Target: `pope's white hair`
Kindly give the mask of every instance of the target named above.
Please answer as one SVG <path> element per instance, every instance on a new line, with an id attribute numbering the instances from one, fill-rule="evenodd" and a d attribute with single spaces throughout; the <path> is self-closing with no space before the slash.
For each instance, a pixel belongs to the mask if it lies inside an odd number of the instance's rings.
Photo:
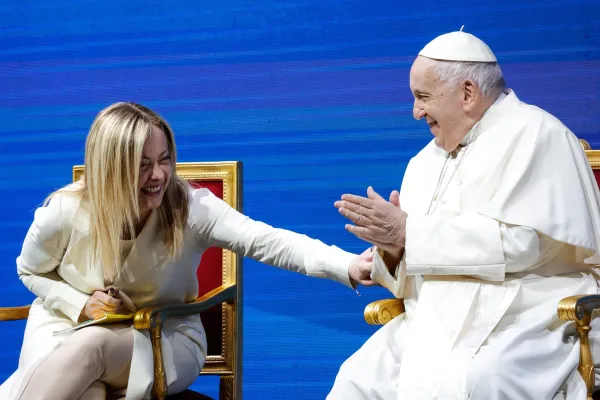
<path id="1" fill-rule="evenodd" d="M 435 68 L 437 76 L 440 80 L 451 88 L 455 88 L 466 80 L 471 80 L 476 84 L 486 98 L 496 97 L 501 94 L 505 87 L 505 82 L 502 71 L 498 63 L 494 62 L 468 62 L 446 61 L 437 61 Z"/>

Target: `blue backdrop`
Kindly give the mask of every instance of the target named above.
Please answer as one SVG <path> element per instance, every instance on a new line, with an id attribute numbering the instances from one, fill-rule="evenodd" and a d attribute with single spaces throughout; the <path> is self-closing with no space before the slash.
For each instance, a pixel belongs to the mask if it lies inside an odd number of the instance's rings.
<path id="1" fill-rule="evenodd" d="M 3 284 L 0 305 L 23 305 L 33 298 L 16 277 L 15 261 L 36 207 L 48 193 L 70 181 L 72 164 L 82 164 L 84 138 L 96 112 L 110 103 L 125 100 L 140 102 L 162 113 L 175 129 L 181 161 L 243 160 L 245 212 L 256 219 L 306 234 L 358 253 L 367 246 L 345 232 L 343 219 L 332 206 L 343 192 L 363 192 L 369 184 L 386 194 L 399 187 L 407 161 L 431 138 L 425 123 L 412 120 L 412 100 L 408 85 L 408 71 L 416 53 L 434 36 L 461 28 L 480 37 L 496 52 L 509 84 L 523 100 L 541 106 L 561 119 L 578 135 L 600 149 L 600 4 L 596 1 L 442 1 L 412 2 L 397 0 L 180 0 L 78 1 L 2 0 L 0 7 L 0 203 L 0 280 Z M 362 297 L 334 282 L 308 278 L 247 260 L 244 273 L 244 397 L 250 399 L 324 399 L 341 363 L 375 331 L 362 320 L 362 310 L 368 302 L 388 296 L 382 289 L 362 290 Z M 0 332 L 0 382 L 16 368 L 24 323 L 3 323 Z M 216 397 L 216 379 L 200 378 L 194 387 Z"/>

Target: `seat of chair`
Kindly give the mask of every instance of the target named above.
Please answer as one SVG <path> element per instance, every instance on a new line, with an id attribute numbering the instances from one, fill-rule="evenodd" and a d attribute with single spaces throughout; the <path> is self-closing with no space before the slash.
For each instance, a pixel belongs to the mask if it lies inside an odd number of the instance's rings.
<path id="1" fill-rule="evenodd" d="M 189 390 L 184 391 L 184 392 L 174 395 L 167 396 L 167 400 L 214 400 L 214 399 L 208 396 L 204 395 L 200 393 Z"/>

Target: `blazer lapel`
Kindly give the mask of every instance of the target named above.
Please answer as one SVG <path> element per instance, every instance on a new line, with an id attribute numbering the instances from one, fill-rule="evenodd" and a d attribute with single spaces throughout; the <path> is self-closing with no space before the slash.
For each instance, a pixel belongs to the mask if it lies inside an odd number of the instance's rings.
<path id="1" fill-rule="evenodd" d="M 126 258 L 122 267 L 122 274 L 121 279 L 123 283 L 130 284 L 144 277 L 151 272 L 154 267 L 161 265 L 165 257 L 164 245 L 159 234 L 160 228 L 160 223 L 158 213 L 153 210 L 142 230 L 134 242 L 131 250 Z"/>

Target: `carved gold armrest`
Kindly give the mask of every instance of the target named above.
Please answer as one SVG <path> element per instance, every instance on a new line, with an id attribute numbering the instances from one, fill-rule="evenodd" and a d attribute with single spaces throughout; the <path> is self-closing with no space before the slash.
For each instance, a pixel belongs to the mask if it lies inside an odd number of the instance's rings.
<path id="1" fill-rule="evenodd" d="M 403 299 L 386 299 L 384 300 L 378 300 L 367 305 L 364 311 L 364 318 L 367 323 L 373 325 L 384 325 L 397 316 L 405 312 Z"/>
<path id="2" fill-rule="evenodd" d="M 153 397 L 162 400 L 166 399 L 167 389 L 166 376 L 163 361 L 162 354 L 161 333 L 162 325 L 168 318 L 180 316 L 194 315 L 225 302 L 231 303 L 235 301 L 237 296 L 236 285 L 230 285 L 217 288 L 200 297 L 194 302 L 186 304 L 144 308 L 136 312 L 134 319 L 134 327 L 139 330 L 149 330 L 152 346 L 154 365 L 154 374 Z"/>
<path id="3" fill-rule="evenodd" d="M 28 318 L 29 311 L 31 306 L 27 304 L 27 306 L 16 307 L 12 307 L 0 308 L 0 321 L 19 320 Z"/>
<path id="4" fill-rule="evenodd" d="M 565 298 L 560 301 L 558 307 L 558 315 L 561 320 L 576 322 L 576 328 L 580 338 L 580 360 L 578 370 L 586 384 L 587 390 L 587 398 L 591 400 L 593 391 L 595 384 L 594 367 L 588 335 L 591 329 L 590 324 L 593 311 L 600 308 L 600 295 L 579 295 Z"/>

